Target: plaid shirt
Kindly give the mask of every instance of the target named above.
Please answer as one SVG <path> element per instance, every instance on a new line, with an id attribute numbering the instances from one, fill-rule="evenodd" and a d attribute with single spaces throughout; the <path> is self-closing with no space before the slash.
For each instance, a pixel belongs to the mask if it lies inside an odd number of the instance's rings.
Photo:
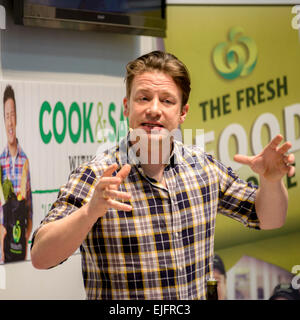
<path id="1" fill-rule="evenodd" d="M 68 215 L 89 201 L 92 195 L 95 185 L 107 166 L 115 162 L 121 165 L 127 162 L 133 165 L 129 175 L 120 186 L 120 190 L 130 192 L 132 196 L 129 202 L 133 208 L 131 212 L 118 211 L 112 208 L 96 222 L 81 245 L 83 279 L 88 299 L 206 299 L 206 279 L 210 275 L 213 256 L 215 221 L 217 212 L 230 216 L 247 226 L 259 229 L 259 222 L 256 215 L 254 203 L 257 188 L 240 180 L 232 171 L 196 147 L 186 147 L 175 140 L 170 163 L 165 167 L 164 176 L 167 188 L 144 174 L 141 166 L 129 153 L 128 158 L 122 159 L 122 152 L 126 139 L 119 145 L 88 163 L 82 165 L 71 173 L 68 183 L 61 188 L 57 200 L 41 225 Z"/>
<path id="2" fill-rule="evenodd" d="M 7 177 L 12 183 L 15 195 L 17 195 L 20 191 L 21 185 L 22 172 L 25 161 L 28 159 L 26 155 L 22 149 L 18 143 L 17 148 L 17 152 L 15 160 L 14 167 L 12 158 L 7 145 L 4 150 L 0 156 L 0 161 L 2 173 L 2 177 L 1 178 L 2 184 Z M 28 209 L 29 214 L 29 218 L 32 219 L 32 196 L 31 192 L 30 173 L 28 169 L 26 185 L 26 205 Z M 2 223 L 1 219 L 0 223 Z"/>

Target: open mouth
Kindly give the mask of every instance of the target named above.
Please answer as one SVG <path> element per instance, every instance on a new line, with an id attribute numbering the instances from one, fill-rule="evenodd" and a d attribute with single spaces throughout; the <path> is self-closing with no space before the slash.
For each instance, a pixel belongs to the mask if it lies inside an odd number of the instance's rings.
<path id="1" fill-rule="evenodd" d="M 159 130 L 165 127 L 159 123 L 142 123 L 142 127 L 145 128 L 147 128 L 151 130 L 152 129 L 157 129 Z"/>

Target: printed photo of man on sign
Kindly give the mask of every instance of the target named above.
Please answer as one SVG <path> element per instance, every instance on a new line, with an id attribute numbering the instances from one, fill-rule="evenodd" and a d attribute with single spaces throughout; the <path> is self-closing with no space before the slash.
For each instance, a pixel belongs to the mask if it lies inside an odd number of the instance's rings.
<path id="1" fill-rule="evenodd" d="M 3 111 L 5 128 L 7 140 L 7 144 L 0 156 L 1 169 L 0 182 L 0 200 L 1 204 L 0 211 L 0 242 L 1 246 L 0 255 L 0 263 L 25 260 L 27 251 L 27 245 L 30 235 L 32 227 L 32 200 L 29 167 L 29 162 L 27 157 L 20 145 L 16 136 L 17 112 L 15 94 L 11 85 L 7 85 L 4 91 L 3 98 Z"/>

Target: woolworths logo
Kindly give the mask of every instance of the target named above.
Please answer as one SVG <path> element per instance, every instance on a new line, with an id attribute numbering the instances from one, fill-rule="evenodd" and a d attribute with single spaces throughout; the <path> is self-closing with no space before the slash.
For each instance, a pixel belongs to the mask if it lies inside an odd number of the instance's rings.
<path id="1" fill-rule="evenodd" d="M 75 144 L 82 141 L 84 143 L 92 143 L 96 142 L 101 143 L 108 141 L 113 142 L 125 135 L 127 131 L 125 127 L 127 127 L 123 114 L 123 108 L 121 107 L 120 115 L 116 113 L 117 109 L 115 103 L 111 102 L 108 106 L 103 106 L 103 102 L 87 102 L 79 103 L 75 101 L 71 105 L 66 107 L 63 102 L 59 101 L 52 105 L 47 101 L 44 101 L 41 106 L 39 117 L 39 126 L 41 139 L 46 144 L 50 143 L 53 139 L 59 144 L 63 143 L 67 136 L 69 136 L 70 140 Z"/>
<path id="2" fill-rule="evenodd" d="M 13 227 L 13 238 L 15 243 L 18 243 L 21 237 L 21 229 L 19 220 L 17 220 L 15 225 Z"/>
<path id="3" fill-rule="evenodd" d="M 244 30 L 240 27 L 233 27 L 229 32 L 228 36 L 229 40 L 228 42 L 223 42 L 218 44 L 213 51 L 212 56 L 214 66 L 219 74 L 224 78 L 230 80 L 234 79 L 240 76 L 244 77 L 248 75 L 252 72 L 256 65 L 257 61 L 257 48 L 255 43 L 253 39 L 244 35 Z"/>

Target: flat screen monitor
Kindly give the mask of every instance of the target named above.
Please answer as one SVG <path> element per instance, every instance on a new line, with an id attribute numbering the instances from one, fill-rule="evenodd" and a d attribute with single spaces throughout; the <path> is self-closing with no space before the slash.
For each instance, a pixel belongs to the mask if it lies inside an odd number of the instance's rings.
<path id="1" fill-rule="evenodd" d="M 165 37 L 166 33 L 166 7 L 165 0 L 14 0 L 13 5 L 14 18 L 15 23 L 27 26 L 33 26 L 79 30 L 96 31 L 106 31 L 122 33 L 160 37 Z"/>

